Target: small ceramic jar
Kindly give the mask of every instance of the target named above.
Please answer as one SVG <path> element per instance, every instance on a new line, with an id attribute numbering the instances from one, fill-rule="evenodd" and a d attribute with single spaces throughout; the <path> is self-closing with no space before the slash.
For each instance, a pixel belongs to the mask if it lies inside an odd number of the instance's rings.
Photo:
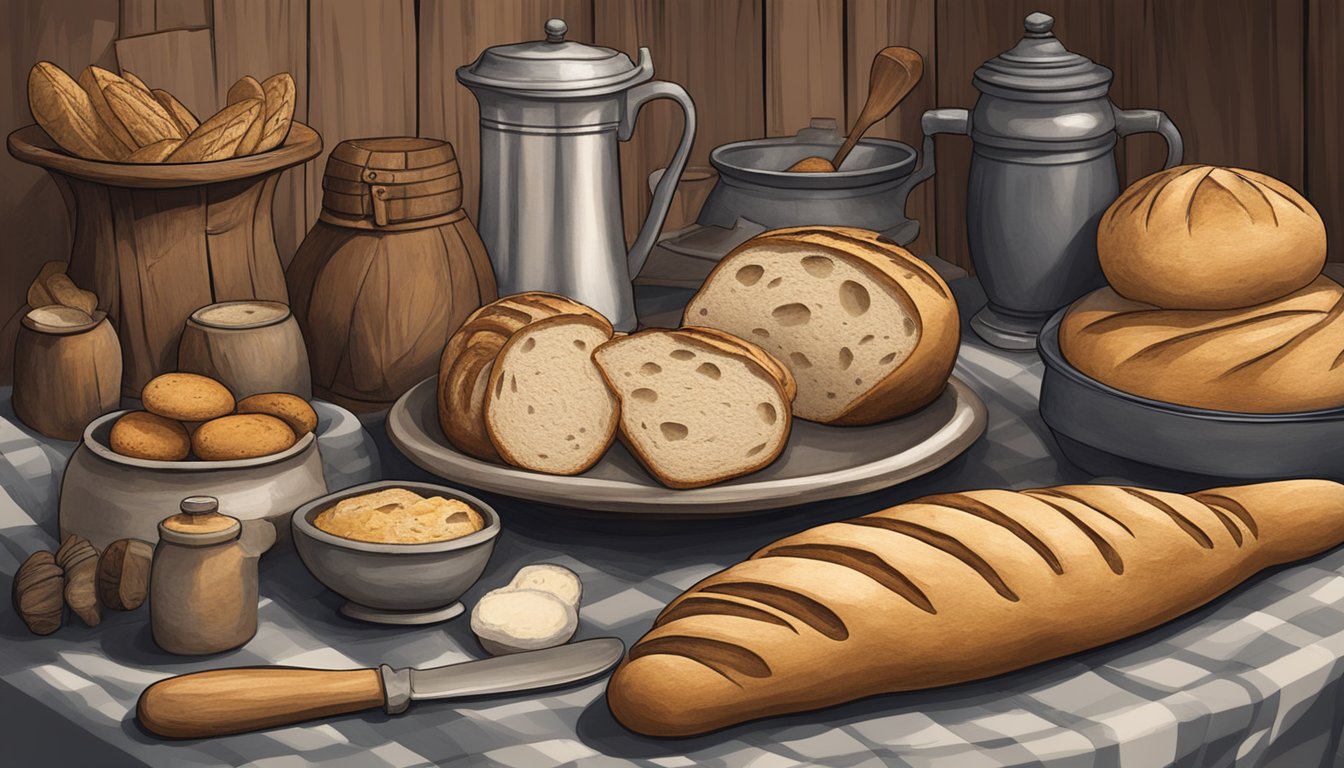
<path id="1" fill-rule="evenodd" d="M 77 309 L 60 306 L 49 306 L 31 310 L 22 320 L 15 344 L 13 402 L 15 413 L 23 423 L 45 436 L 68 441 L 79 440 L 87 423 L 119 407 L 122 370 L 121 350 L 117 334 L 101 310 L 89 315 Z"/>
<path id="2" fill-rule="evenodd" d="M 222 382 L 238 400 L 259 393 L 286 392 L 311 400 L 311 379 L 308 354 L 300 327 L 286 304 L 274 301 L 249 300 L 216 303 L 198 309 L 186 320 L 178 352 L 178 370 L 209 376 Z"/>
<path id="3" fill-rule="evenodd" d="M 256 634 L 258 599 L 258 559 L 275 540 L 275 528 L 263 519 L 244 522 L 218 512 L 218 500 L 209 496 L 192 496 L 181 501 L 181 512 L 159 523 L 159 541 L 154 554 L 151 579 L 151 624 L 154 641 L 166 652 L 188 655 L 210 654 L 233 649 L 246 643 Z"/>

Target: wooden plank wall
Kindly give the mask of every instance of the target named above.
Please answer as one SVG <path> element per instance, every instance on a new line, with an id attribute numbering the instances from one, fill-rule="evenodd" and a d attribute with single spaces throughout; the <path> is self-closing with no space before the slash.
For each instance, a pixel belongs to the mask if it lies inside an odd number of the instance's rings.
<path id="1" fill-rule="evenodd" d="M 322 133 L 327 152 L 345 137 L 408 134 L 446 138 L 455 143 L 463 170 L 468 211 L 475 216 L 479 169 L 476 101 L 453 74 L 490 45 L 540 38 L 546 18 L 565 17 L 571 39 L 609 46 L 636 58 L 640 45 L 650 48 L 657 78 L 681 82 L 697 104 L 699 128 L 689 165 L 706 167 L 710 149 L 733 140 L 793 134 L 815 116 L 850 123 L 863 107 L 871 58 L 886 44 L 909 45 L 925 55 L 925 78 L 900 107 L 871 133 L 920 145 L 919 115 L 931 106 L 972 107 L 977 95 L 970 81 L 977 65 L 1016 42 L 1024 15 L 1037 9 L 1057 16 L 1056 31 L 1067 47 L 1109 65 L 1116 73 L 1111 97 L 1123 108 L 1163 108 L 1185 135 L 1186 161 L 1239 165 L 1276 175 L 1309 194 L 1334 234 L 1344 232 L 1344 154 L 1338 137 L 1344 89 L 1344 11 L 1336 0 L 379 0 L 12 0 L 0 14 L 9 70 L 0 81 L 0 128 L 30 123 L 25 94 L 27 66 L 47 58 L 76 73 L 87 63 L 128 66 L 153 85 L 165 84 L 200 112 L 212 111 L 236 77 L 290 71 L 298 84 L 296 115 Z M 68 214 L 60 193 L 44 173 L 0 156 L 1 263 L 8 279 L 0 281 L 0 380 L 7 380 L 24 283 L 43 261 L 69 253 Z M 971 145 L 966 137 L 939 137 L 937 176 L 910 195 L 908 213 L 923 224 L 914 251 L 970 267 L 964 233 L 964 200 Z M 626 235 L 637 233 L 649 202 L 647 175 L 668 162 L 683 125 L 675 104 L 654 102 L 642 113 L 633 139 L 620 150 Z M 277 245 L 286 262 L 319 211 L 324 156 L 288 173 L 276 195 Z M 1123 181 L 1132 181 L 1159 167 L 1166 150 L 1157 136 L 1134 136 L 1122 142 L 1116 154 Z"/>

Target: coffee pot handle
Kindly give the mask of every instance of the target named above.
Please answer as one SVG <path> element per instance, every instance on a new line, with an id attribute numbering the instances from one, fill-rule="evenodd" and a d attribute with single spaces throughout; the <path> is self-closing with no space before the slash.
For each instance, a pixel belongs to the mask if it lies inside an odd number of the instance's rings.
<path id="1" fill-rule="evenodd" d="M 1117 136 L 1122 137 L 1137 133 L 1158 133 L 1165 139 L 1168 149 L 1166 161 L 1163 168 L 1170 168 L 1181 163 L 1183 156 L 1183 142 L 1179 130 L 1163 111 L 1148 109 L 1124 110 L 1112 105 L 1115 119 Z"/>
<path id="2" fill-rule="evenodd" d="M 654 189 L 650 207 L 640 231 L 628 254 L 629 273 L 632 278 L 638 275 L 651 251 L 669 211 L 673 196 L 686 165 L 696 129 L 696 114 L 693 100 L 681 86 L 671 82 L 650 81 L 631 88 L 626 94 L 624 108 L 618 132 L 618 139 L 625 142 L 631 138 L 639 112 L 645 103 L 658 99 L 669 99 L 678 103 L 684 112 L 684 124 L 679 146 Z"/>
<path id="3" fill-rule="evenodd" d="M 938 134 L 964 134 L 968 133 L 969 115 L 968 110 L 953 108 L 940 108 L 925 111 L 921 119 L 921 127 L 924 136 L 919 166 L 911 174 L 898 188 L 896 192 L 898 199 L 904 202 L 909 192 L 916 186 L 932 176 L 936 169 L 934 136 Z"/>

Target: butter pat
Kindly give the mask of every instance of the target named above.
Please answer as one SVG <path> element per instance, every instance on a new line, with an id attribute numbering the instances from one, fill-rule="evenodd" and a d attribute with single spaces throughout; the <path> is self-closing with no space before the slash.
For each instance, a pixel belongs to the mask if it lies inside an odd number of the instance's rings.
<path id="1" fill-rule="evenodd" d="M 492 655 L 501 655 L 553 647 L 563 644 L 573 637 L 578 627 L 578 614 L 571 605 L 550 592 L 533 589 L 514 589 L 510 587 L 490 592 L 483 596 L 473 609 L 470 624 L 483 649 Z"/>

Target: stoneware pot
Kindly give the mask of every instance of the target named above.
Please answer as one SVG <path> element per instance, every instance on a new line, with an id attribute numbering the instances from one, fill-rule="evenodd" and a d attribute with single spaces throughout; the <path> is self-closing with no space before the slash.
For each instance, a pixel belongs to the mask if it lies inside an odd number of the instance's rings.
<path id="1" fill-rule="evenodd" d="M 284 303 L 254 300 L 216 303 L 197 310 L 187 320 L 179 347 L 179 370 L 208 376 L 222 382 L 238 400 L 259 393 L 286 392 L 308 399 L 312 397 L 309 361 L 302 333 L 288 306 Z"/>

